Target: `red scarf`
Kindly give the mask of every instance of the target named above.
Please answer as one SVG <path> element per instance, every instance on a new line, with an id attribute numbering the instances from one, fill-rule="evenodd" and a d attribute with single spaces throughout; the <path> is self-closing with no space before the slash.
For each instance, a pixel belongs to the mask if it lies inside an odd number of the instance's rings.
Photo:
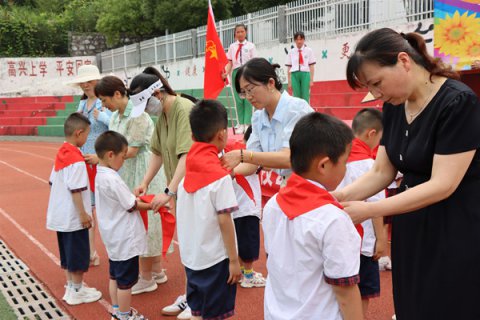
<path id="1" fill-rule="evenodd" d="M 80 162 L 85 162 L 84 158 L 79 148 L 67 142 L 64 142 L 58 151 L 55 159 L 54 170 L 57 172 L 75 163 Z"/>
<path id="2" fill-rule="evenodd" d="M 281 209 L 290 220 L 292 220 L 301 215 L 328 204 L 332 204 L 341 209 L 343 208 L 328 191 L 308 181 L 302 177 L 294 173 L 293 173 L 287 182 L 287 185 L 283 188 L 281 188 L 277 196 L 277 201 Z M 361 225 L 362 224 L 354 225 L 362 238 L 363 236 L 363 229 Z"/>
<path id="3" fill-rule="evenodd" d="M 238 61 L 239 54 L 241 54 L 241 50 L 244 44 L 243 43 L 239 43 L 235 56 L 235 60 Z"/>
<path id="4" fill-rule="evenodd" d="M 246 178 L 243 175 L 235 174 L 235 179 L 237 183 L 244 191 L 247 195 L 255 204 L 256 206 L 256 202 L 254 196 L 253 191 L 250 184 Z M 242 142 L 238 141 L 234 142 L 229 144 L 228 143 L 224 151 L 227 152 L 234 150 L 245 149 L 246 145 Z"/>
<path id="5" fill-rule="evenodd" d="M 228 170 L 222 167 L 218 154 L 217 147 L 208 143 L 198 142 L 194 142 L 187 155 L 186 162 L 186 172 L 184 182 L 184 187 L 187 193 L 192 193 L 230 174 Z"/>
<path id="6" fill-rule="evenodd" d="M 60 148 L 57 154 L 55 159 L 54 170 L 57 172 L 75 163 L 80 162 L 84 162 L 84 158 L 79 148 L 65 141 Z M 95 186 L 95 178 L 97 170 L 96 165 L 90 165 L 85 162 L 89 181 L 91 191 L 94 192 Z"/>
<path id="7" fill-rule="evenodd" d="M 160 214 L 162 226 L 162 254 L 164 258 L 172 241 L 175 230 L 175 226 L 176 222 L 174 215 L 170 213 L 166 207 L 162 207 L 156 212 Z M 148 213 L 145 209 L 145 211 L 139 211 L 144 224 L 146 230 L 148 230 Z M 147 203 L 151 203 L 155 195 L 145 195 L 140 197 L 140 200 Z"/>
<path id="8" fill-rule="evenodd" d="M 374 159 L 374 154 L 372 150 L 366 143 L 361 140 L 357 138 L 355 138 L 352 142 L 352 146 L 350 154 L 348 158 L 347 162 L 351 162 L 363 160 L 368 159 Z"/>

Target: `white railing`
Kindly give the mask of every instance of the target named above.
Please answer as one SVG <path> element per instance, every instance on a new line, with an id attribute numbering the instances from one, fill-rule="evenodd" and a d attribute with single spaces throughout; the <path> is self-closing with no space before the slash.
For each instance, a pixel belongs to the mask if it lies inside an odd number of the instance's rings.
<path id="1" fill-rule="evenodd" d="M 316 39 L 334 36 L 339 34 L 387 26 L 394 26 L 402 22 L 422 20 L 433 17 L 433 0 L 299 0 L 288 4 L 266 9 L 245 15 L 217 22 L 217 30 L 225 49 L 234 41 L 234 29 L 236 25 L 242 23 L 248 27 L 248 38 L 258 47 L 271 45 L 276 42 L 286 43 L 291 41 L 295 32 L 303 31 L 308 39 Z M 100 53 L 98 59 L 103 73 L 127 69 L 131 67 L 151 65 L 192 58 L 204 55 L 205 49 L 206 25 L 198 28 L 143 41 L 138 44 L 133 44 Z"/>

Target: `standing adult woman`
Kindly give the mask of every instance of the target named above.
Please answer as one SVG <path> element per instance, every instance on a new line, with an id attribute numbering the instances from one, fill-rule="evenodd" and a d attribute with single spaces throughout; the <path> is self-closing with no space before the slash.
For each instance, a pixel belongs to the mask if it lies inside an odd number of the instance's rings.
<path id="1" fill-rule="evenodd" d="M 367 87 L 376 98 L 383 100 L 384 133 L 374 167 L 362 177 L 336 194 L 338 200 L 363 200 L 385 188 L 395 179 L 398 170 L 404 174 L 400 189 L 401 193 L 377 202 L 346 202 L 345 209 L 356 223 L 369 218 L 393 215 L 392 236 L 393 288 L 397 320 L 438 319 L 480 319 L 480 310 L 477 305 L 480 280 L 477 275 L 480 262 L 480 212 L 477 199 L 480 188 L 480 156 L 477 150 L 480 146 L 480 104 L 475 94 L 467 86 L 452 78 L 457 78 L 456 73 L 428 54 L 424 39 L 416 33 L 401 34 L 385 27 L 371 32 L 360 40 L 347 65 L 347 79 L 352 88 Z"/>
<path id="2" fill-rule="evenodd" d="M 252 118 L 252 133 L 248 141 L 246 150 L 236 150 L 226 153 L 222 159 L 224 166 L 246 176 L 256 171 L 259 166 L 266 168 L 275 168 L 278 174 L 286 178 L 290 176 L 291 172 L 289 140 L 294 127 L 298 120 L 304 115 L 314 111 L 305 100 L 292 97 L 284 90 L 282 94 L 282 86 L 275 69 L 281 67 L 277 64 L 270 64 L 265 58 L 254 58 L 239 69 L 235 78 L 235 87 L 241 98 L 249 101 L 256 110 Z"/>
<path id="3" fill-rule="evenodd" d="M 189 115 L 195 98 L 188 96 L 183 96 L 176 94 L 159 71 L 152 67 L 148 67 L 133 79 L 130 86 L 131 92 L 137 94 L 149 88 L 153 85 L 158 88 L 154 90 L 151 100 L 155 101 L 158 118 L 151 144 L 152 154 L 148 168 L 141 182 L 135 190 L 136 195 L 143 194 L 154 178 L 163 164 L 167 181 L 167 188 L 156 195 L 152 202 L 154 211 L 168 203 L 174 204 L 176 194 L 178 186 L 185 174 L 185 164 L 186 156 L 193 142 L 189 120 Z M 191 319 L 191 312 L 187 305 L 185 296 L 181 294 L 173 304 L 162 309 L 162 313 L 166 315 L 178 315 L 178 319 Z M 145 104 L 140 107 L 145 108 Z"/>
<path id="4" fill-rule="evenodd" d="M 225 68 L 224 79 L 231 72 L 231 78 L 233 83 L 239 68 L 257 56 L 255 45 L 247 40 L 247 27 L 243 24 L 237 24 L 234 29 L 235 42 L 230 45 L 227 54 L 228 63 Z M 240 98 L 237 92 L 234 92 L 234 96 L 238 117 L 239 126 L 236 129 L 238 133 L 244 133 L 251 122 L 252 114 L 252 107 L 247 100 Z"/>
<path id="5" fill-rule="evenodd" d="M 99 81 L 95 88 L 95 92 L 102 102 L 104 106 L 113 112 L 109 126 L 110 130 L 117 131 L 126 137 L 128 142 L 128 149 L 125 162 L 119 172 L 121 177 L 132 191 L 140 182 L 148 167 L 151 153 L 149 146 L 154 129 L 153 121 L 148 114 L 142 112 L 136 117 L 132 117 L 133 105 L 123 81 L 114 76 L 106 76 Z M 160 261 L 162 250 L 162 233 L 160 217 L 152 211 L 148 211 L 148 253 L 140 258 L 140 276 L 139 280 L 132 289 L 132 294 L 155 291 L 158 287 L 157 283 L 163 283 L 167 281 L 167 277 L 161 268 Z M 158 174 L 149 186 L 149 192 L 157 193 L 165 187 L 164 175 Z"/>
<path id="6" fill-rule="evenodd" d="M 102 107 L 102 104 L 95 94 L 94 88 L 101 76 L 98 68 L 93 65 L 81 65 L 78 70 L 77 77 L 67 84 L 80 87 L 83 92 L 77 111 L 87 117 L 91 123 L 90 130 L 86 143 L 80 148 L 84 155 L 88 165 L 93 166 L 97 165 L 92 162 L 92 157 L 95 153 L 94 145 L 96 140 L 99 135 L 108 130 L 108 127 L 111 115 L 110 111 Z M 100 260 L 95 248 L 95 227 L 89 228 L 90 254 L 90 266 L 99 266 Z M 95 220 L 95 198 L 92 190 L 92 211 Z"/>

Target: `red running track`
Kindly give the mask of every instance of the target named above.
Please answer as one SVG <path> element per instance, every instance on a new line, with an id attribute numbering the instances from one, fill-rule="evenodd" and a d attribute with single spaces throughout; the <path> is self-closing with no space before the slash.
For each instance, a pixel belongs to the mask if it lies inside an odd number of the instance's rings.
<path id="1" fill-rule="evenodd" d="M 105 249 L 97 232 L 96 248 L 101 258 L 100 266 L 91 268 L 85 277 L 85 282 L 90 286 L 97 287 L 103 294 L 103 299 L 99 302 L 77 306 L 68 306 L 61 300 L 64 290 L 65 275 L 58 265 L 59 258 L 55 232 L 46 230 L 45 223 L 49 192 L 48 180 L 55 155 L 60 143 L 22 142 L 0 141 L 0 236 L 21 260 L 27 264 L 31 271 L 57 300 L 58 305 L 75 319 L 83 320 L 98 319 L 110 319 L 104 308 L 110 304 L 108 293 L 108 262 Z M 131 305 L 151 320 L 162 319 L 175 319 L 175 317 L 161 316 L 160 311 L 162 307 L 173 302 L 177 296 L 184 291 L 185 282 L 183 268 L 180 262 L 177 245 L 176 251 L 167 257 L 163 267 L 167 269 L 168 282 L 160 286 L 155 292 L 134 296 Z M 236 303 L 236 316 L 232 319 L 263 319 L 263 289 L 244 289 L 239 286 Z M 393 313 L 390 272 L 381 272 L 382 296 L 371 301 L 367 320 L 390 320 Z M 265 255 L 262 249 L 260 260 L 255 265 L 256 270 L 266 275 Z"/>

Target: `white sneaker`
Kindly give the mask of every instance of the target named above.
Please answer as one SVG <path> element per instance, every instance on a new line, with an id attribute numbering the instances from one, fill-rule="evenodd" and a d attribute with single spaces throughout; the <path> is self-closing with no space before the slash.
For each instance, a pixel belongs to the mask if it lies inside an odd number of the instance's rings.
<path id="1" fill-rule="evenodd" d="M 89 303 L 97 301 L 102 297 L 102 293 L 99 291 L 93 288 L 89 288 L 81 287 L 80 290 L 76 291 L 75 289 L 71 288 L 70 287 L 69 292 L 65 299 L 66 303 L 70 305 L 76 305 L 84 303 Z"/>
<path id="2" fill-rule="evenodd" d="M 149 280 L 149 281 L 144 279 L 141 277 L 139 277 L 138 281 L 132 288 L 132 295 L 135 295 L 143 293 L 155 291 L 158 287 L 158 286 L 154 279 Z"/>
<path id="3" fill-rule="evenodd" d="M 131 309 L 131 314 L 129 318 L 127 319 L 130 320 L 149 320 L 146 317 L 138 313 L 138 311 L 132 308 Z"/>
<path id="4" fill-rule="evenodd" d="M 165 272 L 165 269 L 161 269 L 163 270 L 159 273 L 152 272 L 152 277 L 155 281 L 158 284 L 162 284 L 167 282 L 168 280 L 168 278 Z"/>
<path id="5" fill-rule="evenodd" d="M 170 305 L 163 308 L 162 310 L 162 314 L 168 316 L 176 316 L 178 315 L 188 308 L 188 306 L 185 295 L 178 296 L 174 303 Z"/>
<path id="6" fill-rule="evenodd" d="M 395 314 L 392 316 L 392 320 L 396 320 L 396 315 Z"/>
<path id="7" fill-rule="evenodd" d="M 190 307 L 189 308 L 187 304 L 187 308 L 180 313 L 177 317 L 177 320 L 190 320 L 192 316 L 192 315 Z"/>
<path id="8" fill-rule="evenodd" d="M 392 264 L 391 260 L 389 256 L 382 256 L 384 257 L 380 257 L 379 261 L 378 259 L 379 266 L 379 270 L 381 271 L 388 270 L 392 270 Z"/>
<path id="9" fill-rule="evenodd" d="M 240 284 L 241 287 L 246 288 L 261 287 L 265 287 L 266 283 L 266 281 L 264 277 L 263 276 L 254 274 L 251 278 L 248 278 L 244 276 L 242 281 Z"/>
<path id="10" fill-rule="evenodd" d="M 64 288 L 65 288 L 65 292 L 62 298 L 63 301 L 66 301 L 69 295 L 70 291 L 70 290 L 69 286 L 65 285 Z"/>

